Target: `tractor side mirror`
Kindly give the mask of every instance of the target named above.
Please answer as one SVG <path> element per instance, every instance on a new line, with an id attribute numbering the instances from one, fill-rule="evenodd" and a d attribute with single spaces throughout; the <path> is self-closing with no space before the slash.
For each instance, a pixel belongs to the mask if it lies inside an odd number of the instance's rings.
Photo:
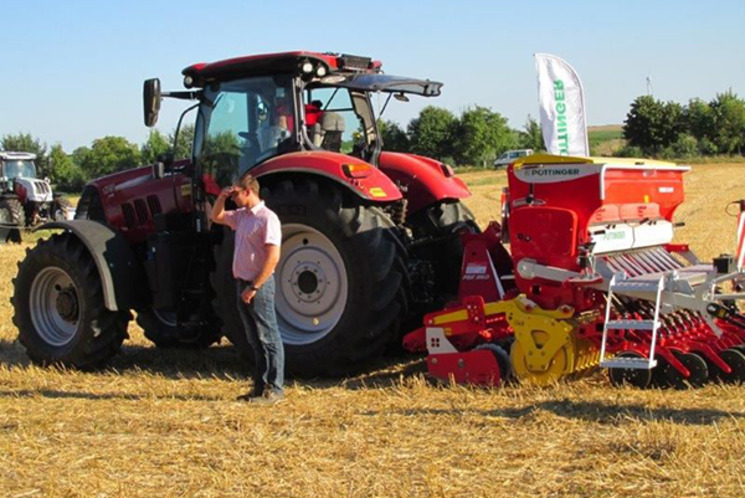
<path id="1" fill-rule="evenodd" d="M 143 87 L 143 100 L 144 120 L 146 127 L 153 127 L 157 122 L 159 110 L 160 110 L 161 98 L 160 80 L 156 78 L 145 80 Z"/>

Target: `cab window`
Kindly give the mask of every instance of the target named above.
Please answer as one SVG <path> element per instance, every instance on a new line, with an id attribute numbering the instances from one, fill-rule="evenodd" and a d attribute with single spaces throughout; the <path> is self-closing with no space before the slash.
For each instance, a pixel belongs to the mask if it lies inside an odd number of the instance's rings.
<path id="1" fill-rule="evenodd" d="M 349 91 L 342 88 L 321 88 L 306 90 L 305 119 L 308 137 L 315 147 L 342 153 L 349 154 L 353 152 L 355 142 L 363 140 L 364 130 L 362 122 L 355 111 Z"/>

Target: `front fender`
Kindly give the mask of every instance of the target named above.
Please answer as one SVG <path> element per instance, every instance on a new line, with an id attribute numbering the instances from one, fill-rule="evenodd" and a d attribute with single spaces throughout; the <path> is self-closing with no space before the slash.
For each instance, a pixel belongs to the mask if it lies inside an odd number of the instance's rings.
<path id="1" fill-rule="evenodd" d="M 357 195 L 367 200 L 378 203 L 389 202 L 402 199 L 402 195 L 396 184 L 382 171 L 358 158 L 342 154 L 326 151 L 306 151 L 286 154 L 273 158 L 262 163 L 251 170 L 251 174 L 258 179 L 269 176 L 275 173 L 308 173 L 320 175 L 345 186 Z M 345 166 L 356 165 L 369 166 L 365 170 L 365 176 L 354 177 L 345 171 Z"/>
<path id="2" fill-rule="evenodd" d="M 147 292 L 143 292 L 143 287 L 147 289 L 145 276 L 140 262 L 136 257 L 124 236 L 121 232 L 115 231 L 103 224 L 92 220 L 53 221 L 42 225 L 35 230 L 63 229 L 70 232 L 74 235 L 83 243 L 94 260 L 101 280 L 105 307 L 111 311 L 126 310 L 138 307 L 146 300 Z"/>
<path id="3" fill-rule="evenodd" d="M 452 170 L 431 158 L 410 154 L 390 152 L 382 152 L 380 156 L 380 168 L 388 177 L 406 187 L 406 195 L 410 212 L 414 213 L 436 202 L 448 199 L 462 199 L 470 196 L 471 194 L 464 182 L 453 174 Z"/>

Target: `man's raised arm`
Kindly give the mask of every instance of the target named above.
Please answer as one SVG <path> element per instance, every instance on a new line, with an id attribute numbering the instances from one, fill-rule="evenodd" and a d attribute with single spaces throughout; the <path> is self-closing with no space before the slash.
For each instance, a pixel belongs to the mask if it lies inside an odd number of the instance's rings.
<path id="1" fill-rule="evenodd" d="M 212 209 L 211 220 L 215 223 L 227 225 L 229 224 L 225 220 L 225 203 L 228 197 L 233 193 L 234 187 L 230 186 L 223 189 L 218 196 Z"/>

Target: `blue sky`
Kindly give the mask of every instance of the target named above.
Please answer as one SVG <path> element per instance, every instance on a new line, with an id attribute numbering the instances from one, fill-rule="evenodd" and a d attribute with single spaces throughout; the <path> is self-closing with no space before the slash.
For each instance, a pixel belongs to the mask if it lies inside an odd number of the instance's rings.
<path id="1" fill-rule="evenodd" d="M 685 103 L 691 97 L 709 99 L 730 88 L 745 97 L 745 1 L 626 1 L 622 2 L 525 0 L 521 1 L 390 1 L 364 2 L 252 1 L 131 0 L 126 2 L 2 0 L 0 103 L 0 134 L 30 132 L 50 144 L 59 142 L 69 151 L 104 135 L 121 135 L 140 144 L 149 133 L 142 123 L 142 81 L 149 77 L 160 76 L 164 89 L 181 89 L 181 69 L 195 62 L 216 60 L 239 55 L 299 49 L 353 53 L 381 59 L 388 74 L 424 77 L 444 82 L 443 95 L 436 99 L 414 99 L 408 104 L 392 102 L 385 116 L 405 124 L 426 104 L 441 105 L 456 113 L 473 104 L 486 105 L 508 117 L 511 127 L 520 128 L 528 115 L 538 116 L 536 79 L 532 54 L 545 51 L 562 57 L 576 68 L 585 86 L 589 124 L 622 123 L 632 99 L 646 92 L 646 76 L 651 76 L 655 98 Z M 167 100 L 158 128 L 169 133 L 175 126 L 181 104 Z"/>

